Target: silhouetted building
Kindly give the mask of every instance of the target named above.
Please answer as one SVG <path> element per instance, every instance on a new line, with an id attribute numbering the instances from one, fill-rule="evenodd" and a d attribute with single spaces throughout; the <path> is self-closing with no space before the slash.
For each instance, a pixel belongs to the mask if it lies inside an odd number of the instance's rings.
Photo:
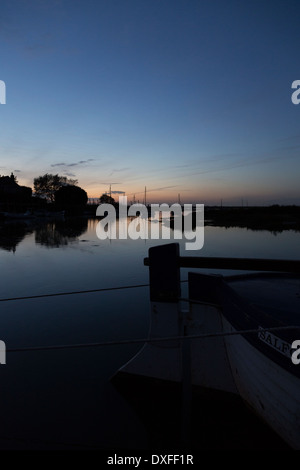
<path id="1" fill-rule="evenodd" d="M 25 201 L 31 198 L 32 192 L 32 188 L 24 186 L 20 186 L 16 181 L 15 177 L 13 173 L 9 176 L 0 176 L 0 202 Z"/>

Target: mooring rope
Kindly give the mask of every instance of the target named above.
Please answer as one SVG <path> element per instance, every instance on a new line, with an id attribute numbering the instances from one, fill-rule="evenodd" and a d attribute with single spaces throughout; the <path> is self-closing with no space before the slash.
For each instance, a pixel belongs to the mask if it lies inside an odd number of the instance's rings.
<path id="1" fill-rule="evenodd" d="M 124 286 L 120 286 L 104 288 L 92 289 L 86 290 L 72 291 L 56 293 L 40 294 L 28 296 L 23 296 L 7 298 L 0 298 L 0 302 L 5 302 L 22 300 L 26 300 L 42 298 L 62 296 L 73 295 L 93 293 L 110 291 L 130 289 L 145 287 L 149 287 L 151 285 L 150 284 L 143 284 Z M 185 283 L 189 280 L 182 280 L 181 283 Z"/>
<path id="2" fill-rule="evenodd" d="M 256 333 L 287 330 L 300 329 L 300 326 L 282 326 L 266 328 L 258 328 L 227 332 L 206 333 L 195 335 L 186 335 L 170 336 L 150 338 L 143 338 L 124 340 L 119 340 L 90 343 L 64 344 L 60 345 L 40 346 L 34 347 L 12 348 L 6 349 L 6 352 L 40 351 L 66 349 L 76 349 L 83 348 L 100 347 L 124 345 L 128 345 L 144 343 L 155 343 L 169 341 L 190 340 L 211 338 L 218 337 L 222 337 Z"/>
<path id="3" fill-rule="evenodd" d="M 36 299 L 41 298 L 52 297 L 72 295 L 92 293 L 110 291 L 126 289 L 138 288 L 143 287 L 149 287 L 149 284 L 139 284 L 141 285 L 122 286 L 106 288 L 93 289 L 87 290 L 74 291 L 57 293 L 42 294 L 36 295 L 7 298 L 4 298 L 0 299 L 0 302 L 5 302 L 23 300 Z"/>

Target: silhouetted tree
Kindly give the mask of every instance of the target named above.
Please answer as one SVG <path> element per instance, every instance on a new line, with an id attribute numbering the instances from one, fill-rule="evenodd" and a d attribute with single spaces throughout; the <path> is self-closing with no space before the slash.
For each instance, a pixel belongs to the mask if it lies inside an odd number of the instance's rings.
<path id="1" fill-rule="evenodd" d="M 34 179 L 34 188 L 36 196 L 41 196 L 46 198 L 49 202 L 54 202 L 55 198 L 55 194 L 61 187 L 68 186 L 75 186 L 78 182 L 77 180 L 73 180 L 62 176 L 50 174 L 48 173 L 44 175 Z"/>
<path id="2" fill-rule="evenodd" d="M 88 198 L 86 191 L 81 188 L 77 186 L 62 186 L 56 191 L 55 196 L 55 203 L 59 206 L 63 208 L 67 208 L 69 206 L 83 206 L 87 204 Z"/>
<path id="3" fill-rule="evenodd" d="M 99 203 L 102 204 L 111 204 L 115 205 L 116 203 L 115 199 L 110 196 L 111 195 L 104 193 L 106 194 L 102 194 L 99 199 Z"/>

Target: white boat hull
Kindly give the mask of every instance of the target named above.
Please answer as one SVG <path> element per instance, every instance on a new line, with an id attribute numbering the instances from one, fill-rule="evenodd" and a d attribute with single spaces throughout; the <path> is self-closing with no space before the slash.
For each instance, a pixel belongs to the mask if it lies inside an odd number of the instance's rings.
<path id="1" fill-rule="evenodd" d="M 149 377 L 192 385 L 201 388 L 229 393 L 240 398 L 292 448 L 300 451 L 300 367 L 292 363 L 291 356 L 291 343 L 299 338 L 300 328 L 299 324 L 300 288 L 300 277 L 297 270 L 294 274 L 266 273 L 226 277 L 219 275 L 207 275 L 193 272 L 189 273 L 188 286 L 188 310 L 183 309 L 184 303 L 180 296 L 179 257 L 177 248 L 172 245 L 152 249 L 150 268 L 151 323 L 149 340 L 138 354 L 121 369 L 123 373 Z M 270 328 L 276 328 L 276 335 L 262 335 L 262 330 L 267 333 Z M 163 338 L 158 342 L 150 341 L 158 338 Z"/>
<path id="2" fill-rule="evenodd" d="M 293 375 L 275 363 L 253 346 L 241 335 L 226 336 L 226 345 L 233 377 L 239 393 L 242 398 L 252 409 L 259 416 L 293 448 L 299 451 L 300 447 L 300 382 L 299 378 Z M 236 331 L 228 321 L 223 317 L 224 332 L 234 332 Z"/>
<path id="3" fill-rule="evenodd" d="M 224 338 L 206 338 L 199 340 L 189 340 L 188 352 L 184 355 L 182 344 L 184 340 L 174 340 L 156 341 L 151 343 L 151 339 L 165 338 L 172 336 L 177 337 L 183 335 L 183 321 L 185 325 L 185 336 L 191 336 L 201 334 L 213 333 L 221 330 L 222 326 L 220 311 L 214 307 L 203 305 L 193 305 L 189 312 L 180 312 L 178 304 L 151 302 L 151 323 L 149 341 L 143 347 L 139 353 L 119 370 L 123 373 L 142 376 L 174 382 L 182 382 L 185 367 L 190 370 L 190 380 L 193 385 L 202 388 L 237 394 L 237 390 L 231 372 L 230 364 L 228 360 Z"/>

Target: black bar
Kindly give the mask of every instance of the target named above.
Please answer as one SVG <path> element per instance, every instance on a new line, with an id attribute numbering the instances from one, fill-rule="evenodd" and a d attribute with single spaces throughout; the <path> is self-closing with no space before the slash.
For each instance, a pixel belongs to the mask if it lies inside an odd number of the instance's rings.
<path id="1" fill-rule="evenodd" d="M 263 259 L 247 258 L 232 258 L 210 257 L 178 257 L 177 263 L 180 268 L 195 268 L 220 269 L 256 271 L 288 272 L 289 273 L 300 273 L 300 260 Z M 150 266 L 150 258 L 144 258 L 144 266 Z"/>

